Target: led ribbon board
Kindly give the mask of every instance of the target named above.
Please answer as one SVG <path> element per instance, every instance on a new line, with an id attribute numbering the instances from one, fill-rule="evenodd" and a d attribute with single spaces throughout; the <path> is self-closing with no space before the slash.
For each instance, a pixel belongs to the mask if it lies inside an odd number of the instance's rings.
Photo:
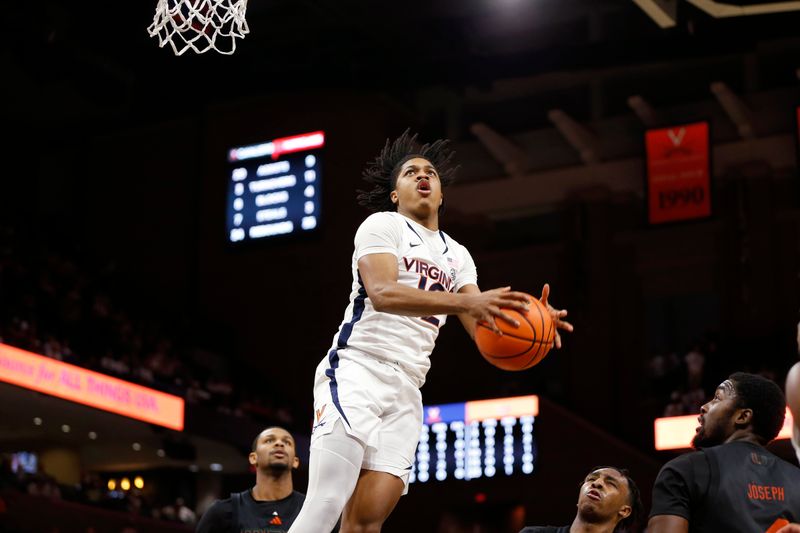
<path id="1" fill-rule="evenodd" d="M 0 381 L 113 413 L 180 431 L 184 426 L 184 402 L 182 398 L 29 352 L 0 343 Z"/>
<path id="2" fill-rule="evenodd" d="M 655 446 L 656 450 L 667 450 L 686 449 L 691 448 L 691 442 L 696 432 L 696 428 L 699 426 L 698 415 L 684 415 L 686 416 L 665 417 L 656 419 L 654 423 L 655 441 Z M 792 432 L 793 418 L 787 406 L 785 421 L 777 439 L 787 439 L 791 438 Z"/>
<path id="3" fill-rule="evenodd" d="M 709 126 L 706 121 L 665 128 L 647 130 L 646 135 L 647 173 L 647 201 L 648 223 L 655 224 L 703 218 L 711 215 L 710 156 L 709 151 Z"/>
<path id="4" fill-rule="evenodd" d="M 517 473 L 530 474 L 534 471 L 536 448 L 533 436 L 533 422 L 538 413 L 538 396 L 527 396 L 428 406 L 424 407 L 424 422 L 414 464 L 410 476 L 410 482 L 424 483 L 432 479 L 443 481 L 450 478 L 466 480 L 484 477 L 493 477 L 499 473 L 510 475 Z"/>

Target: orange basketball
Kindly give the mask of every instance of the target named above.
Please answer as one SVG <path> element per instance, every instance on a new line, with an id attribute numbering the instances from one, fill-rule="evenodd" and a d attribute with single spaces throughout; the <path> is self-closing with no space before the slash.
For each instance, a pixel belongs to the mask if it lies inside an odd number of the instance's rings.
<path id="1" fill-rule="evenodd" d="M 475 340 L 480 352 L 487 361 L 498 368 L 509 371 L 518 371 L 525 370 L 534 366 L 543 360 L 553 345 L 555 336 L 555 328 L 552 318 L 545 305 L 534 297 L 530 296 L 530 308 L 527 313 L 503 308 L 504 313 L 518 321 L 520 325 L 516 327 L 498 318 L 496 322 L 498 326 L 503 332 L 502 336 L 495 333 L 484 323 L 479 322 L 476 327 Z"/>

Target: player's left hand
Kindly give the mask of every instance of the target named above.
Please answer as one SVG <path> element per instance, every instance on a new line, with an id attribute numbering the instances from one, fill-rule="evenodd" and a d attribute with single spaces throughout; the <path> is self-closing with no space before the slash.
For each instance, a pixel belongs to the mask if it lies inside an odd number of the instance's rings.
<path id="1" fill-rule="evenodd" d="M 572 332 L 574 329 L 571 323 L 563 320 L 568 314 L 568 310 L 558 310 L 549 304 L 548 299 L 550 292 L 550 286 L 546 283 L 543 287 L 542 294 L 540 300 L 547 308 L 551 315 L 553 321 L 556 326 L 555 338 L 554 340 L 556 348 L 561 348 L 561 337 L 558 330 L 561 329 L 568 332 Z"/>
<path id="2" fill-rule="evenodd" d="M 800 524 L 794 523 L 786 525 L 779 530 L 775 533 L 800 533 Z"/>

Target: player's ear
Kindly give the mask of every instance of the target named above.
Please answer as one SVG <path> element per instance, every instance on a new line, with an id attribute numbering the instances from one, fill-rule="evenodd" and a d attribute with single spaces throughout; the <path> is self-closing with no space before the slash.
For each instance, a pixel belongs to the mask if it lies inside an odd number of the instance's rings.
<path id="1" fill-rule="evenodd" d="M 248 460 L 250 465 L 255 466 L 257 465 L 257 455 L 255 452 L 251 452 L 248 456 Z"/>
<path id="2" fill-rule="evenodd" d="M 746 426 L 752 423 L 753 413 L 752 409 L 746 408 L 738 409 L 735 416 L 735 424 L 742 426 Z"/>
<path id="3" fill-rule="evenodd" d="M 632 513 L 632 509 L 630 505 L 623 505 L 618 512 L 619 518 L 620 516 L 620 521 L 626 519 Z"/>
<path id="4" fill-rule="evenodd" d="M 300 460 L 299 458 L 295 456 L 293 460 L 292 467 L 293 470 L 296 470 L 300 465 Z"/>
<path id="5" fill-rule="evenodd" d="M 390 199 L 393 204 L 397 205 L 398 201 L 398 195 L 395 189 L 390 194 Z"/>

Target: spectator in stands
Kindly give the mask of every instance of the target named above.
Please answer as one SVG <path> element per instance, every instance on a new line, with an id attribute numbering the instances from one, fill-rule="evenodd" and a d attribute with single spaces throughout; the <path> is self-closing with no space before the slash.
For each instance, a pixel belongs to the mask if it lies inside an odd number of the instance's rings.
<path id="1" fill-rule="evenodd" d="M 638 488 L 634 481 L 625 469 L 614 467 L 595 467 L 586 477 L 581 487 L 577 504 L 577 513 L 571 525 L 560 527 L 546 526 L 526 527 L 519 533 L 607 533 L 627 531 L 636 526 L 643 509 Z"/>
<path id="2" fill-rule="evenodd" d="M 61 491 L 55 479 L 51 476 L 43 472 L 39 471 L 27 479 L 27 483 L 26 490 L 28 494 L 45 497 L 55 500 L 61 500 Z"/>
<path id="3" fill-rule="evenodd" d="M 185 503 L 183 498 L 178 497 L 173 504 L 164 506 L 159 514 L 161 518 L 171 521 L 180 522 L 189 525 L 196 523 L 196 515 Z M 130 503 L 131 495 L 130 493 L 126 495 L 129 501 L 128 504 L 128 511 L 131 512 L 131 504 L 135 507 L 143 505 L 142 501 Z"/>
<path id="4" fill-rule="evenodd" d="M 192 402 L 205 403 L 227 414 L 243 416 L 240 394 L 248 389 L 255 392 L 249 397 L 252 408 L 245 413 L 260 422 L 291 424 L 291 415 L 264 395 L 260 387 L 241 383 L 238 374 L 221 380 L 218 376 L 230 373 L 223 362 L 227 357 L 216 357 L 216 367 L 202 368 L 191 359 L 189 346 L 179 345 L 175 333 L 168 334 L 165 326 L 148 314 L 148 319 L 136 318 L 121 307 L 114 292 L 114 267 L 101 264 L 82 265 L 79 249 L 64 242 L 46 243 L 40 236 L 18 233 L 0 223 L 0 342 L 60 360 L 137 382 L 175 394 L 184 395 Z"/>
<path id="5" fill-rule="evenodd" d="M 256 483 L 254 487 L 239 493 L 233 493 L 230 498 L 216 501 L 201 518 L 196 531 L 200 533 L 217 533 L 236 532 L 248 530 L 257 531 L 267 530 L 276 533 L 288 531 L 300 510 L 305 499 L 303 494 L 293 490 L 292 471 L 300 465 L 296 454 L 294 437 L 287 431 L 279 427 L 271 427 L 264 430 L 255 438 L 248 458 L 250 464 L 256 468 Z"/>

